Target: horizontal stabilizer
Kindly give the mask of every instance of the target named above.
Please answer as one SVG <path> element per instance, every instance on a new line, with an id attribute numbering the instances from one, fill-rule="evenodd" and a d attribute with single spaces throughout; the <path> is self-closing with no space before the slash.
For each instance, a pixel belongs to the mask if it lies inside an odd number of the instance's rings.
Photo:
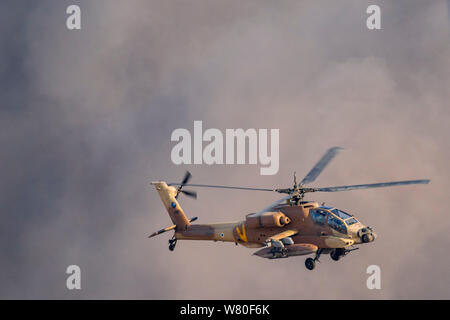
<path id="1" fill-rule="evenodd" d="M 176 225 L 173 225 L 168 227 L 157 231 L 151 234 L 148 238 L 154 237 L 155 236 L 166 232 L 172 230 L 176 228 Z M 189 220 L 190 223 L 198 219 L 198 217 L 194 217 Z"/>

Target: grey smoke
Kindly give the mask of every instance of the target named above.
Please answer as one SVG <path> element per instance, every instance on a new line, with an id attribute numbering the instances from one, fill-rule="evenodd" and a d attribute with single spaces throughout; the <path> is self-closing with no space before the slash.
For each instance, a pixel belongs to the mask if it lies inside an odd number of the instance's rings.
<path id="1" fill-rule="evenodd" d="M 1 116 L 0 191 L 0 298 L 226 298 L 312 299 L 319 298 L 449 298 L 450 260 L 446 252 L 450 242 L 447 204 L 450 176 L 448 165 L 450 50 L 446 1 L 295 1 L 113 1 L 79 1 L 82 12 L 82 31 L 67 31 L 65 9 L 72 1 L 3 1 L 0 5 L 0 86 L 2 94 Z M 337 263 L 324 256 L 314 273 L 306 271 L 301 257 L 279 261 L 267 261 L 251 256 L 253 250 L 222 243 L 179 242 L 174 253 L 167 251 L 168 234 L 149 240 L 148 234 L 171 223 L 149 181 L 159 179 L 178 180 L 188 168 L 194 175 L 192 182 L 263 186 L 290 186 L 293 171 L 304 175 L 327 148 L 336 144 L 346 148 L 320 176 L 315 185 L 323 186 L 431 177 L 430 185 L 309 196 L 353 213 L 365 223 L 374 227 L 380 238 Z M 177 128 L 193 129 L 193 120 L 202 120 L 205 128 L 280 128 L 280 172 L 275 176 L 260 176 L 258 166 L 176 166 L 170 163 L 170 133 Z M 188 216 L 199 216 L 199 223 L 238 219 L 278 199 L 276 195 L 199 189 L 199 200 L 179 199 Z M 382 30 L 370 31 L 365 28 L 365 10 L 370 3 L 382 6 Z M 78 264 L 82 271 L 82 290 L 75 292 L 65 289 L 67 265 Z M 382 291 L 366 289 L 366 267 L 372 263 L 382 267 Z"/>

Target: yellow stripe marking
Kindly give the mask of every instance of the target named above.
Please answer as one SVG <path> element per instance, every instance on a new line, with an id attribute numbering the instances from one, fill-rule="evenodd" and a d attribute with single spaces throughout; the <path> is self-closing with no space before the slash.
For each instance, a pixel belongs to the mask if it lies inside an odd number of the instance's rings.
<path id="1" fill-rule="evenodd" d="M 242 228 L 242 234 L 240 231 L 238 225 L 236 228 L 237 234 L 238 232 L 239 237 L 243 242 L 247 242 L 246 232 L 245 230 L 245 226 L 243 223 Z"/>

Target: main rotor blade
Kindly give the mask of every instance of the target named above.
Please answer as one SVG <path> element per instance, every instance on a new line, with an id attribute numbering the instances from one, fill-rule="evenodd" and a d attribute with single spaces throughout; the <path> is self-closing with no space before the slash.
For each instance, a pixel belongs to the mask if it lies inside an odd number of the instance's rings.
<path id="1" fill-rule="evenodd" d="M 323 170 L 337 154 L 337 153 L 344 148 L 341 147 L 334 147 L 327 150 L 327 151 L 322 157 L 316 164 L 303 179 L 300 183 L 302 185 L 312 182 L 318 177 Z"/>
<path id="2" fill-rule="evenodd" d="M 340 186 L 331 187 L 317 188 L 311 188 L 311 190 L 304 190 L 310 192 L 330 192 L 345 191 L 359 189 L 378 188 L 383 187 L 387 187 L 403 185 L 420 184 L 427 184 L 431 181 L 428 179 L 424 179 L 422 180 L 410 180 L 404 181 L 388 182 L 369 184 L 354 185 Z"/>
<path id="3" fill-rule="evenodd" d="M 249 216 L 253 217 L 261 215 L 266 212 L 270 211 L 271 210 L 282 203 L 291 198 L 291 196 L 289 195 L 282 198 L 268 206 L 257 212 L 249 215 Z"/>
<path id="4" fill-rule="evenodd" d="M 233 186 L 214 185 L 194 184 L 184 184 L 184 186 L 197 187 L 217 188 L 228 189 L 248 190 L 261 191 L 275 191 L 274 189 L 262 188 L 243 187 Z M 172 186 L 177 186 L 181 184 L 177 183 L 170 183 L 167 185 Z"/>

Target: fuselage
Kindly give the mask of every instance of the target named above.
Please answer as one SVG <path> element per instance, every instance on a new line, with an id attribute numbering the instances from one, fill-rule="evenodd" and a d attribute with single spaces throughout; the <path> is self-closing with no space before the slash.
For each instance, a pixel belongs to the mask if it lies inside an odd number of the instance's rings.
<path id="1" fill-rule="evenodd" d="M 371 229 L 366 227 L 353 216 L 333 207 L 319 206 L 317 202 L 301 202 L 297 204 L 283 204 L 275 208 L 269 213 L 264 215 L 269 218 L 283 216 L 288 218 L 286 224 L 255 224 L 253 220 L 250 220 L 251 214 L 247 216 L 245 220 L 232 222 L 208 224 L 192 224 L 181 230 L 175 230 L 175 237 L 180 240 L 207 240 L 233 242 L 251 248 L 264 247 L 268 239 L 286 231 L 295 231 L 294 235 L 290 236 L 294 243 L 304 243 L 316 245 L 320 249 L 344 248 L 352 245 L 375 240 L 376 236 Z"/>

